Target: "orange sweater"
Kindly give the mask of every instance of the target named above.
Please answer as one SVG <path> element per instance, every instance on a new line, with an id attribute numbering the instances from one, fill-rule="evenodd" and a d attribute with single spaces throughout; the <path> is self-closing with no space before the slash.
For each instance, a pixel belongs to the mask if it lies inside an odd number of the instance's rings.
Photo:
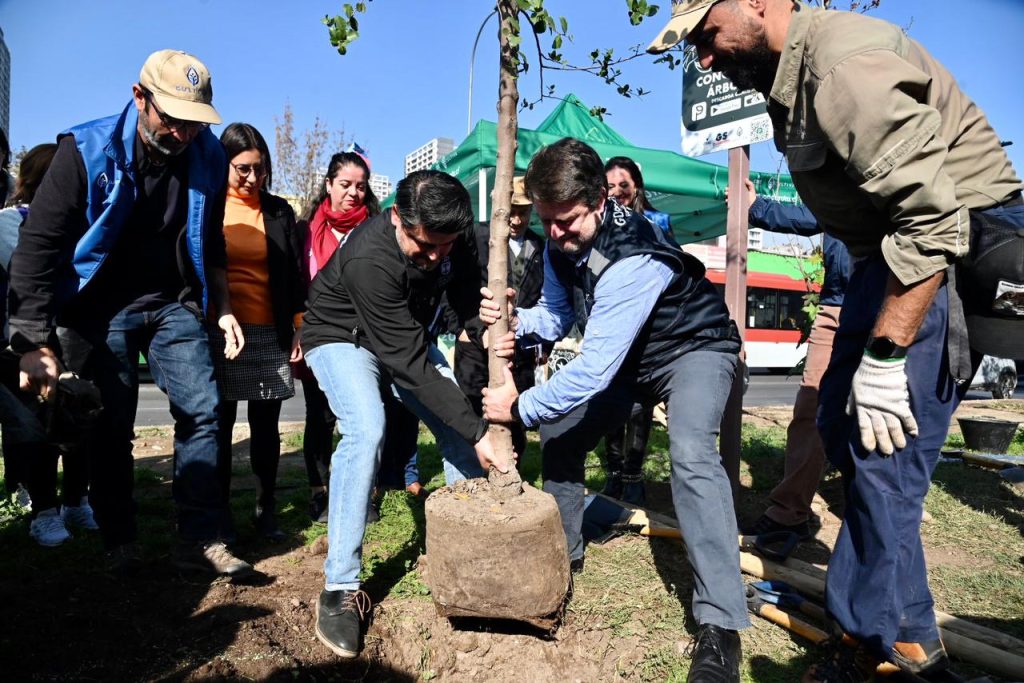
<path id="1" fill-rule="evenodd" d="M 270 290 L 267 260 L 268 253 L 264 221 L 259 196 L 245 197 L 228 188 L 224 218 L 224 233 L 227 257 L 227 276 L 231 308 L 240 323 L 274 325 L 273 313 L 270 300 Z"/>

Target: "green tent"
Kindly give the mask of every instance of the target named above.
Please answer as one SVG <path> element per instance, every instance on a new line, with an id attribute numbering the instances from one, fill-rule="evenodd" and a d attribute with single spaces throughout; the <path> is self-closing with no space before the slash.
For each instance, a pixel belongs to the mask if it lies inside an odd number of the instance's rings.
<path id="1" fill-rule="evenodd" d="M 617 156 L 629 156 L 642 168 L 648 197 L 657 209 L 670 214 L 675 237 L 682 244 L 704 240 L 724 234 L 726 227 L 726 208 L 724 197 L 728 176 L 727 168 L 687 157 L 674 152 L 636 147 L 605 123 L 589 113 L 589 108 L 573 95 L 568 95 L 535 130 L 520 128 L 518 132 L 518 147 L 515 162 L 515 175 L 523 175 L 531 158 L 541 147 L 565 137 L 574 137 L 590 144 L 604 160 Z M 497 145 L 496 123 L 481 120 L 458 147 L 435 164 L 433 168 L 447 172 L 458 178 L 469 190 L 479 220 L 489 220 L 489 195 L 494 182 Z M 761 173 L 752 173 L 757 193 L 794 203 L 798 201 L 790 176 Z"/>

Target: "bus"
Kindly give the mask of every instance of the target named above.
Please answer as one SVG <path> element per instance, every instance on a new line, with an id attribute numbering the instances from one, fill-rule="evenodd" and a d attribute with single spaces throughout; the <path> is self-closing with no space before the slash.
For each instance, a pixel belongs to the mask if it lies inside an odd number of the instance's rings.
<path id="1" fill-rule="evenodd" d="M 806 356 L 806 343 L 798 345 L 804 328 L 807 323 L 803 298 L 808 292 L 808 284 L 804 278 L 802 269 L 812 268 L 804 258 L 750 250 L 748 257 L 746 312 L 746 330 L 744 340 L 747 367 L 754 369 L 789 371 Z M 723 268 L 708 267 L 706 277 L 724 294 L 725 272 Z M 812 291 L 820 291 L 820 285 L 813 284 Z"/>

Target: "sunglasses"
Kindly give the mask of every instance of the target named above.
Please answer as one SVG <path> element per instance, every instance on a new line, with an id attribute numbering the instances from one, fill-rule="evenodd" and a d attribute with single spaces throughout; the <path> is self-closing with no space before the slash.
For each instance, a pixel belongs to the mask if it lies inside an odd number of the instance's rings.
<path id="1" fill-rule="evenodd" d="M 143 95 L 156 113 L 162 125 L 169 130 L 182 131 L 189 131 L 200 132 L 209 127 L 209 123 L 193 121 L 186 121 L 170 116 L 165 113 L 156 105 L 151 92 L 145 90 Z"/>
<path id="2" fill-rule="evenodd" d="M 266 172 L 266 168 L 261 164 L 236 164 L 232 163 L 231 165 L 240 178 L 247 178 L 251 173 L 255 173 L 256 177 L 262 177 Z"/>

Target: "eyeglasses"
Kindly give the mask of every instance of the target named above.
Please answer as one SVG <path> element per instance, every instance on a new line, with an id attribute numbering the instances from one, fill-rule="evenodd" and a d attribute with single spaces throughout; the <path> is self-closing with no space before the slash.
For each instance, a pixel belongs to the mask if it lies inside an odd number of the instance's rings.
<path id="1" fill-rule="evenodd" d="M 266 168 L 261 164 L 236 164 L 232 163 L 231 165 L 240 178 L 247 178 L 251 173 L 255 173 L 256 177 L 262 177 L 266 172 Z"/>
<path id="2" fill-rule="evenodd" d="M 189 131 L 200 132 L 208 128 L 209 124 L 204 122 L 190 121 L 185 121 L 165 114 L 156 104 L 150 91 L 144 91 L 144 95 L 148 103 L 152 106 L 158 117 L 162 125 L 169 130 L 182 131 Z"/>

